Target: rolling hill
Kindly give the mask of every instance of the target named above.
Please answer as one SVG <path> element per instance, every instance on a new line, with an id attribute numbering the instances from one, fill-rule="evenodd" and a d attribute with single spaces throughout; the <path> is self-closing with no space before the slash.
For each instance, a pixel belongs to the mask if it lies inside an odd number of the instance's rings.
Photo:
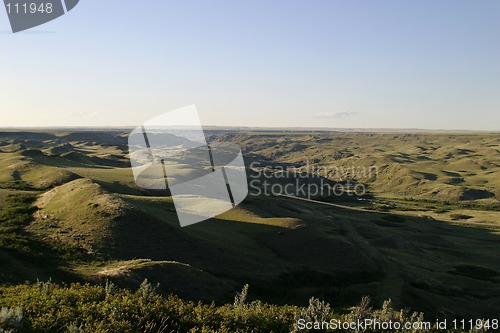
<path id="1" fill-rule="evenodd" d="M 243 147 L 248 164 L 255 162 L 274 173 L 281 167 L 314 173 L 310 166 L 328 166 L 330 171 L 321 175 L 332 184 L 350 179 L 367 184 L 369 191 L 368 201 L 341 201 L 346 198 L 319 198 L 366 209 L 357 211 L 275 196 L 250 196 L 238 207 L 206 222 L 185 228 L 179 227 L 172 199 L 164 193 L 136 188 L 130 168 L 125 163 L 128 152 L 122 148 L 125 133 L 112 131 L 104 133 L 0 133 L 0 211 L 9 209 L 8 195 L 26 193 L 35 197 L 32 220 L 16 229 L 24 241 L 40 244 L 36 251 L 51 259 L 25 262 L 34 249 L 23 250 L 1 249 L 0 265 L 19 268 L 13 281 L 34 280 L 51 276 L 56 279 L 100 283 L 108 279 L 126 287 L 135 285 L 144 278 L 160 283 L 163 293 L 172 292 L 193 300 L 228 302 L 244 283 L 250 283 L 253 297 L 277 304 L 305 304 L 311 296 L 319 297 L 339 307 L 350 307 L 364 295 L 371 295 L 377 304 L 390 297 L 397 305 L 425 312 L 430 316 L 492 316 L 500 304 L 499 232 L 496 228 L 476 225 L 481 222 L 498 223 L 498 149 L 500 142 L 499 135 L 387 134 L 292 134 L 218 133 L 210 140 L 235 142 Z M 377 177 L 358 177 L 354 174 L 331 172 L 375 165 L 379 167 Z M 451 221 L 452 214 L 473 215 L 470 219 Z M 318 178 L 310 177 L 306 182 L 316 182 Z M 293 176 L 278 181 L 292 181 Z"/>

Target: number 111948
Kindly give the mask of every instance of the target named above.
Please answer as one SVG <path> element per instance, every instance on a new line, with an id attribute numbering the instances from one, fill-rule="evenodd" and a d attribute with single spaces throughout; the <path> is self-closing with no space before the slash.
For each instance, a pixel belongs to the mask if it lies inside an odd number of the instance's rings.
<path id="1" fill-rule="evenodd" d="M 10 2 L 6 4 L 6 7 L 8 14 L 29 14 L 44 13 L 51 14 L 53 10 L 53 4 L 49 2 L 40 4 L 34 3 L 10 3 Z"/>

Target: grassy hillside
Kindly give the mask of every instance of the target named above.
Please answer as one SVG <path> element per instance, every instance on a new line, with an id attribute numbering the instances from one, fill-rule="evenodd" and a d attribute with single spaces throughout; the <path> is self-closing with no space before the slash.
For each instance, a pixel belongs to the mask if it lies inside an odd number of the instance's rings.
<path id="1" fill-rule="evenodd" d="M 500 188 L 500 178 L 498 172 L 500 165 L 500 134 L 350 134 L 262 135 L 233 133 L 216 137 L 212 140 L 231 141 L 240 144 L 246 153 L 257 161 L 263 163 L 268 162 L 312 170 L 317 169 L 325 176 L 333 180 L 355 179 L 372 184 L 371 190 L 378 195 L 404 197 L 413 196 L 419 198 L 433 200 L 471 200 L 491 198 L 497 202 Z M 371 166 L 378 167 L 378 177 L 371 177 L 358 171 Z"/>
<path id="2" fill-rule="evenodd" d="M 231 133 L 212 137 L 212 141 L 229 141 L 239 144 L 245 153 L 248 165 L 259 165 L 275 173 L 281 170 L 310 173 L 334 182 L 344 183 L 349 181 L 366 185 L 370 197 L 378 199 L 386 205 L 364 202 L 370 205 L 404 214 L 411 211 L 416 214 L 424 212 L 433 217 L 452 221 L 452 214 L 458 213 L 471 216 L 469 222 L 492 224 L 498 223 L 498 213 L 500 209 L 500 134 L 476 133 L 458 133 L 454 134 L 424 133 L 402 134 L 395 133 L 319 134 L 305 134 L 297 133 L 292 135 Z M 338 197 L 331 200 L 344 200 Z"/>
<path id="3" fill-rule="evenodd" d="M 163 293 L 171 292 L 191 300 L 215 301 L 217 305 L 230 302 L 238 288 L 249 282 L 254 297 L 268 303 L 305 305 L 313 295 L 343 308 L 355 305 L 363 295 L 370 295 L 378 308 L 389 297 L 397 307 L 410 307 L 433 317 L 493 317 L 500 304 L 500 277 L 499 244 L 498 178 L 500 135 L 433 134 L 272 134 L 219 134 L 211 140 L 228 140 L 242 145 L 248 164 L 255 160 L 272 172 L 283 166 L 312 173 L 314 165 L 334 170 L 378 166 L 378 177 L 356 177 L 352 174 L 328 173 L 322 176 L 333 184 L 351 179 L 366 184 L 370 192 L 364 202 L 342 198 L 319 198 L 365 209 L 357 211 L 274 196 L 250 196 L 238 207 L 206 222 L 183 228 L 179 227 L 172 199 L 160 191 L 147 191 L 137 187 L 127 163 L 126 138 L 121 132 L 91 133 L 12 133 L 0 133 L 0 181 L 1 267 L 16 267 L 13 273 L 0 275 L 3 283 L 52 278 L 56 281 L 77 281 L 102 284 L 109 280 L 122 287 L 132 288 L 145 278 L 161 284 Z M 16 200 L 18 194 L 29 195 L 30 200 Z"/>

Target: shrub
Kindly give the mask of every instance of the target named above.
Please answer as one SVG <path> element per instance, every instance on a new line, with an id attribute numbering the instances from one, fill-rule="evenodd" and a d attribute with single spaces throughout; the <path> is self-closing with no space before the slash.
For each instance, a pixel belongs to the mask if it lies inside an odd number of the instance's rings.
<path id="1" fill-rule="evenodd" d="M 118 292 L 118 288 L 112 281 L 106 280 L 105 290 L 106 294 L 106 297 L 109 297 L 117 293 Z"/>
<path id="2" fill-rule="evenodd" d="M 47 332 L 92 333 L 134 332 L 148 333 L 187 332 L 220 333 L 282 333 L 297 332 L 296 322 L 299 318 L 312 322 L 325 322 L 336 319 L 346 322 L 358 318 L 372 318 L 380 321 L 423 322 L 423 314 L 406 310 L 395 310 L 391 300 L 386 301 L 380 310 L 373 311 L 368 297 L 364 297 L 358 306 L 348 314 L 334 313 L 328 303 L 315 298 L 310 298 L 308 307 L 302 308 L 294 306 L 277 306 L 255 301 L 251 303 L 244 301 L 248 294 L 248 286 L 244 287 L 238 298 L 238 308 L 231 304 L 218 306 L 182 300 L 175 296 L 164 297 L 151 291 L 153 286 L 147 280 L 141 284 L 146 293 L 131 291 L 114 287 L 112 293 L 107 292 L 105 286 L 73 284 L 64 287 L 53 283 L 45 283 L 0 287 L 0 333 L 43 333 Z M 394 333 L 415 333 L 414 329 Z M 39 288 L 42 284 L 50 288 Z M 430 332 L 441 332 L 431 328 Z M 369 330 L 365 332 L 381 332 L 374 330 Z M 462 332 L 450 330 L 446 332 Z"/>
<path id="3" fill-rule="evenodd" d="M 149 282 L 147 278 L 141 283 L 141 284 L 137 292 L 139 295 L 145 299 L 149 299 L 151 296 L 156 294 L 157 290 L 159 287 L 159 283 L 155 286 L 154 286 Z"/>
<path id="4" fill-rule="evenodd" d="M 43 282 L 37 279 L 35 286 L 39 293 L 41 293 L 45 295 L 48 295 L 51 289 L 52 285 L 52 281 L 50 278 L 47 282 Z"/>
<path id="5" fill-rule="evenodd" d="M 372 316 L 372 307 L 370 306 L 371 300 L 369 296 L 363 296 L 361 301 L 359 305 L 351 312 L 351 318 L 355 321 L 359 320 L 363 320 Z"/>
<path id="6" fill-rule="evenodd" d="M 240 308 L 244 307 L 248 296 L 248 292 L 249 286 L 248 284 L 245 284 L 241 292 L 242 293 L 237 293 L 234 300 L 233 305 L 234 308 Z"/>
<path id="7" fill-rule="evenodd" d="M 83 326 L 77 326 L 69 325 L 67 328 L 67 333 L 85 333 L 85 332 L 82 327 Z"/>
<path id="8" fill-rule="evenodd" d="M 330 304 L 329 304 L 314 297 L 310 298 L 308 307 L 301 310 L 297 317 L 296 316 L 294 326 L 291 332 L 300 332 L 296 324 L 298 319 L 303 319 L 307 322 L 315 322 L 319 323 L 328 322 L 331 318 L 331 309 Z"/>
<path id="9" fill-rule="evenodd" d="M 23 327 L 23 320 L 24 316 L 21 308 L 11 308 L 3 307 L 0 311 L 0 332 L 15 332 Z"/>

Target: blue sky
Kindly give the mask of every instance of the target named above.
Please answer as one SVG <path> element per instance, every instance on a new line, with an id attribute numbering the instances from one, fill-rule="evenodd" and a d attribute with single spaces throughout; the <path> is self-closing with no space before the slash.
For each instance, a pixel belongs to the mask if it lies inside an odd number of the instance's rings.
<path id="1" fill-rule="evenodd" d="M 154 0 L 139 2 L 112 0 L 100 1 L 82 0 L 74 10 L 57 20 L 23 33 L 11 34 L 6 12 L 0 10 L 0 111 L 0 126 L 135 126 L 161 113 L 187 105 L 196 104 L 205 125 L 235 126 L 466 129 L 500 130 L 500 2 L 495 0 L 472 1 L 450 0 L 307 1 L 303 0 L 246 1 Z"/>

